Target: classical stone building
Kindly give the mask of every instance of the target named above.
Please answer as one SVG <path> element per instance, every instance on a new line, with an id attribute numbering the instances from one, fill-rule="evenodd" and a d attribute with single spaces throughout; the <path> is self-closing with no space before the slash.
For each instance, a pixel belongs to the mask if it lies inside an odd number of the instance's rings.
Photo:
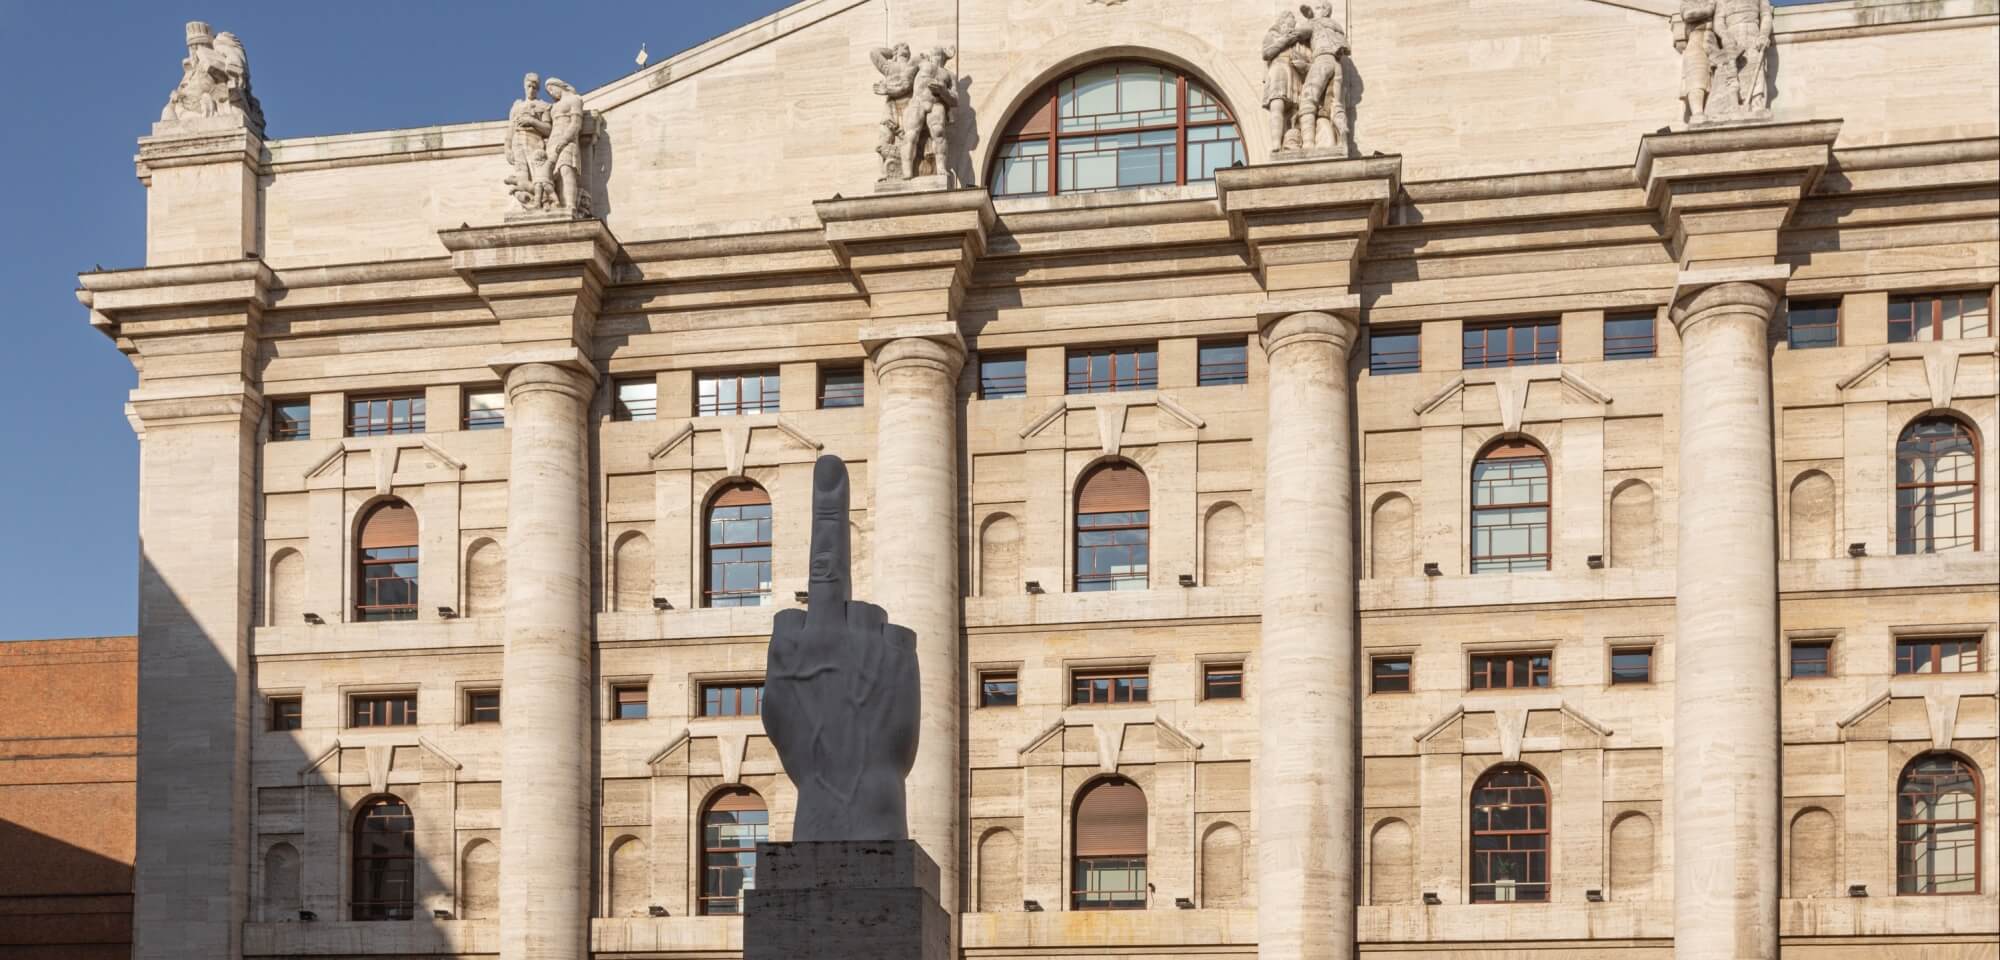
<path id="1" fill-rule="evenodd" d="M 810 0 L 589 92 L 532 78 L 503 121 L 323 137 L 267 138 L 241 41 L 193 24 L 181 84 L 137 156 L 150 212 L 145 266 L 82 275 L 79 299 L 140 372 L 130 411 L 143 450 L 137 957 L 731 957 L 757 839 L 787 837 L 794 795 L 755 716 L 773 612 L 804 601 L 810 466 L 824 452 L 850 461 L 858 591 L 917 632 L 925 718 L 908 804 L 965 957 L 2000 958 L 2000 771 L 1994 646 L 2000 595 L 1994 292 L 2000 267 L 2000 17 L 1989 0 L 1838 0 L 1772 10 L 1756 0 L 1351 0 L 1338 8 L 1203 0 Z"/>

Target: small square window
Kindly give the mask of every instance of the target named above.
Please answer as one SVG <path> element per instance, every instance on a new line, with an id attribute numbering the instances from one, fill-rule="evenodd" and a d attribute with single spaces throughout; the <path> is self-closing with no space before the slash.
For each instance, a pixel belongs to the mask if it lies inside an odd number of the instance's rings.
<path id="1" fill-rule="evenodd" d="M 500 692 L 496 690 L 473 690 L 466 693 L 466 724 L 498 724 L 500 720 Z"/>
<path id="2" fill-rule="evenodd" d="M 979 707 L 991 707 L 1018 706 L 1018 682 L 1017 673 L 1013 671 L 983 672 L 980 677 Z"/>
<path id="3" fill-rule="evenodd" d="M 1615 648 L 1611 653 L 1610 670 L 1610 681 L 1612 685 L 1631 684 L 1644 684 L 1652 682 L 1653 648 L 1648 647 Z"/>
<path id="4" fill-rule="evenodd" d="M 408 726 L 417 724 L 417 702 L 415 693 L 355 696 L 350 699 L 351 712 L 349 726 L 353 727 Z"/>
<path id="5" fill-rule="evenodd" d="M 1201 343 L 1198 348 L 1198 386 L 1247 384 L 1248 351 L 1246 341 L 1233 341 Z"/>
<path id="6" fill-rule="evenodd" d="M 1832 675 L 1831 640 L 1795 640 L 1789 644 L 1789 676 L 1794 679 L 1824 678 Z"/>
<path id="7" fill-rule="evenodd" d="M 1655 325 L 1656 315 L 1651 312 L 1606 316 L 1603 332 L 1603 355 L 1606 360 L 1649 358 L 1656 356 L 1657 346 Z"/>
<path id="8" fill-rule="evenodd" d="M 504 392 L 498 389 L 468 390 L 465 395 L 464 429 L 470 431 L 476 430 L 499 429 L 505 427 L 504 408 Z"/>
<path id="9" fill-rule="evenodd" d="M 980 382 L 979 387 L 981 399 L 999 399 L 1025 396 L 1026 383 L 1026 360 L 1023 354 L 981 354 L 979 368 Z"/>
<path id="10" fill-rule="evenodd" d="M 614 382 L 614 400 L 612 418 L 617 421 L 651 421 L 656 419 L 658 387 L 656 377 L 648 377 L 641 379 L 623 379 Z"/>
<path id="11" fill-rule="evenodd" d="M 1094 671 L 1072 674 L 1072 704 L 1117 704 L 1149 702 L 1149 676 L 1143 671 Z"/>
<path id="12" fill-rule="evenodd" d="M 760 716 L 764 687 L 763 683 L 732 683 L 703 684 L 699 687 L 701 700 L 700 716 L 709 717 L 742 716 Z"/>
<path id="13" fill-rule="evenodd" d="M 273 400 L 271 409 L 270 439 L 277 442 L 310 440 L 310 401 L 306 399 Z"/>
<path id="14" fill-rule="evenodd" d="M 644 719 L 648 717 L 648 688 L 644 685 L 620 685 L 613 688 L 614 708 L 612 718 L 618 720 L 629 720 Z"/>
<path id="15" fill-rule="evenodd" d="M 292 695 L 291 697 L 273 697 L 269 699 L 270 719 L 270 729 L 274 731 L 293 731 L 302 729 L 302 699 Z"/>
<path id="16" fill-rule="evenodd" d="M 1371 691 L 1375 693 L 1406 693 L 1411 691 L 1413 661 L 1409 654 L 1371 657 Z"/>
<path id="17" fill-rule="evenodd" d="M 1369 332 L 1369 373 L 1376 376 L 1416 372 L 1421 369 L 1421 355 L 1420 332 L 1415 328 L 1371 328 Z"/>
<path id="18" fill-rule="evenodd" d="M 860 368 L 825 370 L 821 371 L 819 405 L 821 409 L 856 408 L 864 406 L 864 387 L 863 374 Z"/>
<path id="19" fill-rule="evenodd" d="M 1795 350 L 1839 346 L 1839 300 L 1820 300 L 1816 301 L 1788 301 L 1786 307 L 1787 342 L 1790 349 Z"/>
<path id="20" fill-rule="evenodd" d="M 1243 669 L 1241 664 L 1235 663 L 1205 665 L 1203 675 L 1203 700 L 1241 700 L 1243 696 Z"/>
<path id="21" fill-rule="evenodd" d="M 1895 673 L 1899 675 L 1922 675 L 1956 673 L 1975 673 L 1982 669 L 1980 637 L 1930 637 L 1898 638 L 1895 647 Z"/>

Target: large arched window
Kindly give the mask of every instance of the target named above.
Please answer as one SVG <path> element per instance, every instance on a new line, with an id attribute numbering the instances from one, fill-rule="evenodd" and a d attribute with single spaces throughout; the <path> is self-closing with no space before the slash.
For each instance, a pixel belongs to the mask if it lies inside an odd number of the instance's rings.
<path id="1" fill-rule="evenodd" d="M 1074 855 L 1072 881 L 1072 909 L 1145 909 L 1147 902 L 1146 858 L 1147 854 L 1147 807 L 1143 793 L 1133 781 L 1115 777 L 1098 781 L 1081 792 L 1074 815 Z"/>
<path id="2" fill-rule="evenodd" d="M 1119 461 L 1099 466 L 1086 475 L 1079 485 L 1076 503 L 1075 556 L 1075 591 L 1146 590 L 1148 586 L 1149 539 L 1149 487 L 1143 471 L 1131 463 Z"/>
<path id="3" fill-rule="evenodd" d="M 1169 67 L 1138 61 L 1095 64 L 1050 83 L 1023 104 L 1005 130 L 988 179 L 995 197 L 1084 193 L 1157 185 L 1183 184 L 1213 180 L 1216 170 L 1246 161 L 1239 128 L 1219 97 L 1199 82 Z"/>
<path id="4" fill-rule="evenodd" d="M 398 499 L 374 505 L 363 520 L 359 529 L 357 557 L 356 618 L 361 622 L 417 619 L 419 559 L 417 515 L 413 508 Z"/>
<path id="5" fill-rule="evenodd" d="M 1477 903 L 1510 902 L 1545 902 L 1549 900 L 1550 803 L 1546 783 L 1535 771 L 1525 765 L 1513 764 L 1493 768 L 1476 782 L 1471 799 L 1471 901 Z"/>
<path id="6" fill-rule="evenodd" d="M 1541 571 L 1550 569 L 1550 509 L 1549 462 L 1543 449 L 1526 440 L 1507 440 L 1490 446 L 1475 462 L 1472 475 L 1471 533 L 1471 573 Z"/>
<path id="7" fill-rule="evenodd" d="M 353 834 L 352 887 L 351 908 L 355 921 L 407 920 L 412 917 L 414 898 L 414 818 L 407 804 L 393 796 L 384 796 L 366 802 L 357 814 Z"/>
<path id="8" fill-rule="evenodd" d="M 1976 893 L 1980 892 L 1980 793 L 1977 770 L 1953 754 L 1933 752 L 1916 757 L 1904 770 L 1898 784 L 1897 809 L 1897 893 L 1902 894 L 1935 894 Z"/>
<path id="9" fill-rule="evenodd" d="M 1979 517 L 1978 488 L 1978 447 L 1970 427 L 1955 417 L 1933 414 L 1914 421 L 1900 435 L 1896 452 L 1896 533 L 1898 554 L 1924 554 L 1958 549 L 1977 550 Z"/>
<path id="10" fill-rule="evenodd" d="M 702 816 L 702 883 L 698 904 L 699 913 L 706 915 L 737 915 L 743 912 L 743 891 L 753 889 L 757 843 L 768 840 L 769 816 L 763 800 L 756 792 L 744 787 L 734 787 L 718 792 L 709 802 Z"/>
<path id="11" fill-rule="evenodd" d="M 706 605 L 713 607 L 759 606 L 765 603 L 770 595 L 772 580 L 772 505 L 766 490 L 751 482 L 743 481 L 726 486 L 713 498 L 708 512 Z"/>

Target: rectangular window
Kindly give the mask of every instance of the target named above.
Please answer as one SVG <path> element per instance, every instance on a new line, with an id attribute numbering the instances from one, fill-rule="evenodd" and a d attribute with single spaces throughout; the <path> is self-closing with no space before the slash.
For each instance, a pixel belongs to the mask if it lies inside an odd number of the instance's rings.
<path id="1" fill-rule="evenodd" d="M 1408 654 L 1407 655 L 1377 656 L 1371 659 L 1371 691 L 1375 693 L 1406 693 L 1411 691 L 1413 659 Z"/>
<path id="2" fill-rule="evenodd" d="M 860 368 L 821 370 L 818 406 L 822 409 L 857 408 L 864 406 L 864 388 L 863 373 Z"/>
<path id="3" fill-rule="evenodd" d="M 701 700 L 700 717 L 752 716 L 761 715 L 761 703 L 763 698 L 764 684 L 759 683 L 727 683 L 703 684 L 699 687 Z"/>
<path id="4" fill-rule="evenodd" d="M 1499 655 L 1473 655 L 1470 659 L 1469 690 L 1486 689 L 1547 688 L 1550 684 L 1551 654 L 1543 652 Z"/>
<path id="5" fill-rule="evenodd" d="M 613 709 L 612 718 L 616 720 L 627 720 L 644 719 L 648 717 L 648 686 L 635 684 L 613 686 Z"/>
<path id="6" fill-rule="evenodd" d="M 766 369 L 700 375 L 696 377 L 697 416 L 727 416 L 779 412 L 780 384 L 778 371 Z"/>
<path id="7" fill-rule="evenodd" d="M 1899 638 L 1896 643 L 1895 673 L 1901 675 L 1915 675 L 1978 672 L 1982 667 L 1980 637 L 1919 638 Z"/>
<path id="8" fill-rule="evenodd" d="M 466 692 L 466 724 L 498 724 L 500 720 L 500 692 L 496 690 L 474 690 Z"/>
<path id="9" fill-rule="evenodd" d="M 1070 350 L 1067 357 L 1066 393 L 1083 394 L 1155 389 L 1157 385 L 1158 358 L 1155 345 Z"/>
<path id="10" fill-rule="evenodd" d="M 1982 338 L 1992 334 L 1991 311 L 1987 294 L 1982 291 L 1932 293 L 1891 298 L 1889 309 L 1889 339 L 1891 343 Z"/>
<path id="11" fill-rule="evenodd" d="M 1243 667 L 1238 663 L 1205 665 L 1203 675 L 1203 700 L 1241 700 L 1243 696 Z"/>
<path id="12" fill-rule="evenodd" d="M 269 699 L 270 723 L 269 729 L 276 731 L 302 730 L 302 699 L 293 695 L 292 697 L 273 697 Z"/>
<path id="13" fill-rule="evenodd" d="M 1614 648 L 1611 653 L 1610 668 L 1610 681 L 1612 685 L 1629 684 L 1646 684 L 1652 682 L 1653 647 L 1630 647 L 1626 648 Z"/>
<path id="14" fill-rule="evenodd" d="M 1236 341 L 1200 343 L 1198 347 L 1198 386 L 1247 384 L 1248 351 L 1246 342 Z"/>
<path id="15" fill-rule="evenodd" d="M 1080 856 L 1075 859 L 1075 878 L 1078 888 L 1072 892 L 1072 910 L 1145 909 L 1148 894 L 1146 875 L 1146 860 L 1145 856 L 1127 857 Z"/>
<path id="16" fill-rule="evenodd" d="M 1072 704 L 1116 704 L 1148 702 L 1149 676 L 1143 671 L 1091 671 L 1072 674 Z"/>
<path id="17" fill-rule="evenodd" d="M 614 382 L 614 396 L 612 419 L 616 421 L 652 421 L 656 419 L 658 386 L 656 377 L 648 377 L 641 379 L 622 379 Z"/>
<path id="18" fill-rule="evenodd" d="M 1395 328 L 1377 329 L 1371 328 L 1369 332 L 1369 371 L 1371 375 L 1389 375 L 1416 372 L 1421 369 L 1421 352 L 1420 333 L 1417 328 Z"/>
<path id="19" fill-rule="evenodd" d="M 980 686 L 979 707 L 987 707 L 1018 706 L 1018 680 L 1016 672 L 1012 671 L 982 673 L 979 678 Z"/>
<path id="20" fill-rule="evenodd" d="M 306 399 L 273 400 L 271 407 L 270 440 L 279 442 L 310 439 L 310 401 Z"/>
<path id="21" fill-rule="evenodd" d="M 349 401 L 349 436 L 365 437 L 422 433 L 425 426 L 425 398 L 421 393 L 353 399 Z"/>
<path id="22" fill-rule="evenodd" d="M 1839 346 L 1839 300 L 1818 300 L 1814 301 L 1788 301 L 1786 307 L 1787 342 L 1790 349 L 1796 350 Z"/>
<path id="23" fill-rule="evenodd" d="M 1790 645 L 1790 663 L 1789 676 L 1794 679 L 1821 678 L 1832 676 L 1831 641 L 1793 641 Z"/>
<path id="24" fill-rule="evenodd" d="M 468 431 L 494 429 L 505 427 L 504 406 L 504 392 L 498 389 L 466 391 L 463 428 Z"/>
<path id="25" fill-rule="evenodd" d="M 1657 346 L 1655 326 L 1656 314 L 1652 312 L 1607 316 L 1604 324 L 1603 337 L 1603 355 L 1606 360 L 1648 358 L 1656 356 Z"/>
<path id="26" fill-rule="evenodd" d="M 356 696 L 350 698 L 350 727 L 408 726 L 417 724 L 417 699 L 414 693 Z"/>
<path id="27" fill-rule="evenodd" d="M 1463 334 L 1463 369 L 1475 369 L 1558 363 L 1560 356 L 1560 323 L 1554 319 L 1535 319 L 1465 327 Z"/>
<path id="28" fill-rule="evenodd" d="M 1026 396 L 1026 359 L 1024 354 L 987 354 L 981 353 L 979 367 L 980 382 L 979 387 L 981 399 L 997 399 Z"/>

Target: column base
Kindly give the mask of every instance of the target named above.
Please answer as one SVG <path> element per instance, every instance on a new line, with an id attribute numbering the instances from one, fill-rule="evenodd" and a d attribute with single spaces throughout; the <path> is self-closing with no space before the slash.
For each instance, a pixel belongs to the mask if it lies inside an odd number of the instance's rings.
<path id="1" fill-rule="evenodd" d="M 744 960 L 947 960 L 950 953 L 949 917 L 939 902 L 940 870 L 915 841 L 832 841 L 758 844 L 755 888 L 745 892 Z"/>

